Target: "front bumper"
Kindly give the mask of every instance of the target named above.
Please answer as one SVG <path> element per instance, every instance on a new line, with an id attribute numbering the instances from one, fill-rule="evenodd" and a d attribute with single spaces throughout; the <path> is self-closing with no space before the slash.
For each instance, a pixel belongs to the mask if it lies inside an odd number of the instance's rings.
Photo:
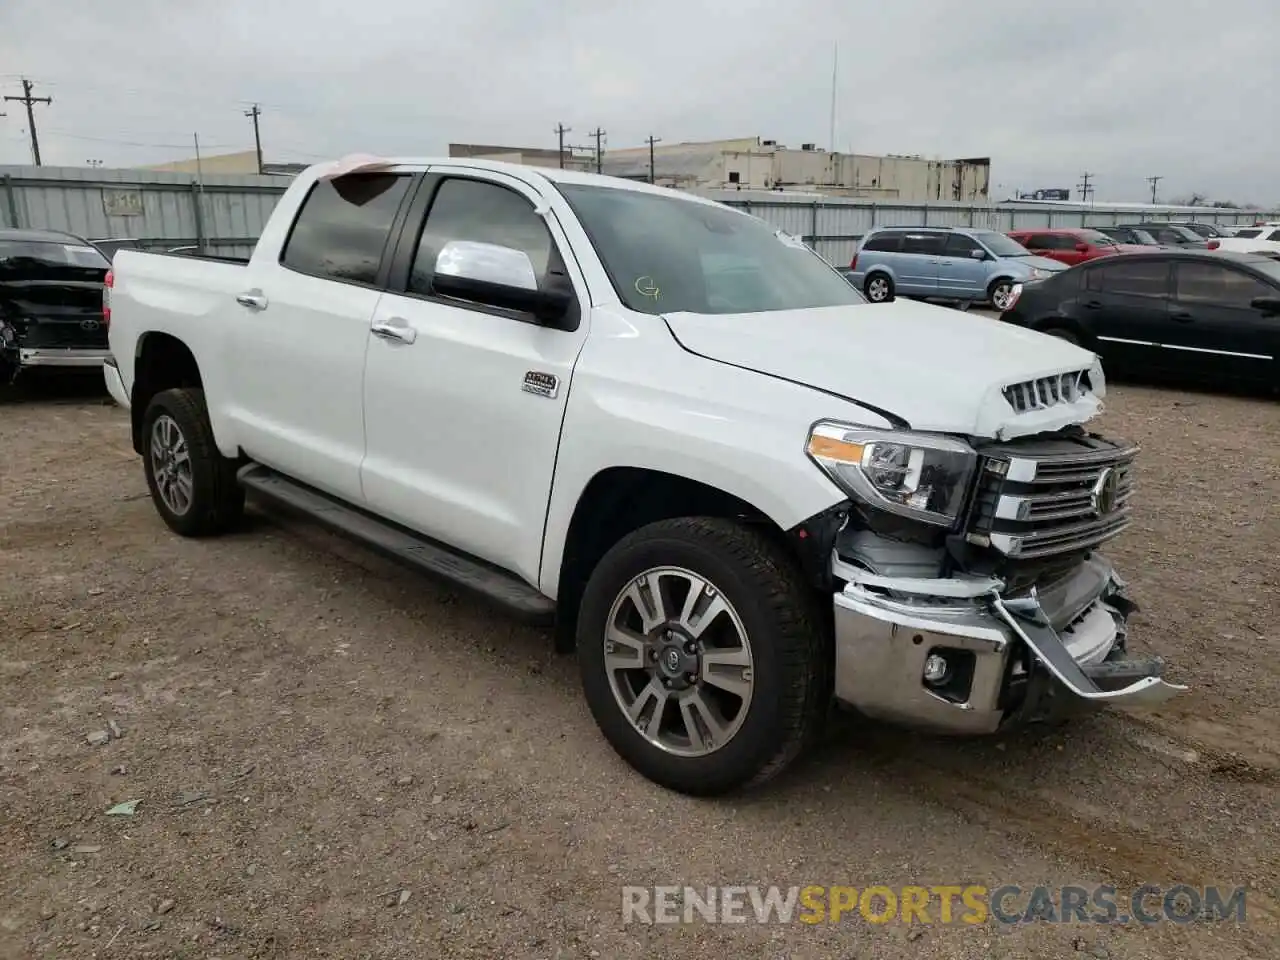
<path id="1" fill-rule="evenodd" d="M 926 579 L 881 577 L 834 558 L 833 573 L 847 584 L 834 597 L 836 699 L 871 717 L 944 733 L 983 734 L 1042 716 L 1105 705 L 1154 707 L 1187 688 L 1164 682 L 1160 659 L 1130 660 L 1124 656 L 1125 619 L 1132 606 L 1124 595 L 1124 587 L 1106 562 L 1097 557 L 1082 566 L 1068 582 L 1055 586 L 1054 610 L 1069 609 L 1069 616 L 1056 627 L 1035 593 L 1015 599 L 1003 597 L 1003 582 L 986 578 Z M 935 653 L 948 663 L 950 675 L 930 685 L 925 679 L 926 662 Z"/>
<path id="2" fill-rule="evenodd" d="M 101 366 L 110 355 L 108 349 L 92 349 L 44 347 L 40 348 L 23 348 L 19 350 L 19 367 L 76 367 L 80 368 Z"/>

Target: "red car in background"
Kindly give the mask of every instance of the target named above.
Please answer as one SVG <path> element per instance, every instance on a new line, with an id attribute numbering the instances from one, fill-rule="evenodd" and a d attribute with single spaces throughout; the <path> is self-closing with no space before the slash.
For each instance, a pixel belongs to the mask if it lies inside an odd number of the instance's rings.
<path id="1" fill-rule="evenodd" d="M 1010 231 L 1007 235 L 1035 254 L 1070 265 L 1075 265 L 1105 256 L 1123 253 L 1147 253 L 1151 250 L 1140 245 L 1121 244 L 1097 230 L 1083 228 L 1079 229 L 1047 229 Z"/>

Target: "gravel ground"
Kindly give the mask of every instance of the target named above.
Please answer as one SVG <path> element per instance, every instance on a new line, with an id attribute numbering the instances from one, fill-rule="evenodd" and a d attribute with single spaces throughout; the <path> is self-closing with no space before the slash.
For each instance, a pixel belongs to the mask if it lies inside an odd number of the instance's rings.
<path id="1" fill-rule="evenodd" d="M 0 406 L 0 957 L 591 957 L 820 958 L 1209 957 L 1221 960 L 1280 955 L 1280 824 L 1278 820 L 1280 666 L 1265 653 L 1280 640 L 1280 408 L 1274 401 L 1114 386 L 1104 429 L 1141 441 L 1139 521 L 1112 551 L 1142 604 L 1133 644 L 1167 657 L 1171 675 L 1194 689 L 1157 714 L 1102 714 L 1069 728 L 977 742 L 943 742 L 843 718 L 818 754 L 775 785 L 745 797 L 709 802 L 668 794 L 631 773 L 598 736 L 579 694 L 573 660 L 552 655 L 549 637 L 304 525 L 252 514 L 243 533 L 203 543 L 173 537 L 153 512 L 123 414 L 92 391 L 61 386 Z M 834 925 L 623 925 L 622 884 L 1073 884 L 1249 885 L 1248 924 L 873 926 L 857 919 Z M 133 816 L 105 816 L 111 805 L 140 799 Z"/>

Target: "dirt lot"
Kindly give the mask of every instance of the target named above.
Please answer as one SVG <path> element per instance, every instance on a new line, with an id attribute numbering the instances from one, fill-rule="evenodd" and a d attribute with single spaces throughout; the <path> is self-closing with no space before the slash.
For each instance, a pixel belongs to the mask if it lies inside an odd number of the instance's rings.
<path id="1" fill-rule="evenodd" d="M 824 958 L 965 957 L 1255 958 L 1280 955 L 1280 730 L 1280 624 L 1280 406 L 1273 401 L 1115 386 L 1104 428 L 1143 442 L 1139 522 L 1112 551 L 1144 606 L 1133 633 L 1136 648 L 1157 650 L 1194 689 L 1158 715 L 1103 714 L 1071 728 L 997 741 L 950 743 L 842 719 L 821 752 L 779 783 L 748 797 L 708 803 L 665 793 L 629 772 L 599 737 L 579 696 L 573 660 L 553 655 L 548 635 L 511 624 L 484 607 L 304 526 L 253 515 L 244 532 L 214 542 L 181 541 L 156 518 L 127 435 L 127 416 L 91 393 L 38 396 L 0 406 L 0 957 L 591 957 Z M 622 884 L 1096 884 L 1248 884 L 1248 924 L 898 926 L 622 925 Z M 123 736 L 95 746 L 86 739 L 114 724 Z M 105 816 L 112 804 L 137 799 L 133 816 Z"/>

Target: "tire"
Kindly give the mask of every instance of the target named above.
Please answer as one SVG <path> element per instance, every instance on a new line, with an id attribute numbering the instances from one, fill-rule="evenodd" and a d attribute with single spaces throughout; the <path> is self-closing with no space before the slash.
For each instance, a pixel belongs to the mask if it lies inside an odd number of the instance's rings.
<path id="1" fill-rule="evenodd" d="M 244 493 L 235 478 L 235 462 L 221 455 L 216 447 L 202 389 L 183 388 L 163 391 L 153 398 L 144 415 L 142 437 L 144 467 L 147 483 L 154 505 L 167 525 L 175 532 L 186 537 L 213 536 L 230 530 L 243 515 Z"/>
<path id="2" fill-rule="evenodd" d="M 988 299 L 994 308 L 1002 312 L 1007 309 L 1008 301 L 1012 294 L 1013 286 L 1013 281 L 1007 278 L 998 278 L 991 283 L 988 289 Z"/>
<path id="3" fill-rule="evenodd" d="M 713 796 L 763 782 L 780 773 L 818 737 L 830 705 L 832 649 L 814 595 L 787 554 L 760 533 L 728 520 L 692 517 L 656 522 L 633 532 L 614 546 L 594 569 L 584 592 L 577 632 L 577 650 L 586 700 L 599 728 L 618 754 L 640 773 L 664 787 L 689 795 Z M 631 597 L 645 595 L 639 585 L 646 576 L 658 576 L 667 592 L 671 644 L 661 627 L 644 636 L 644 645 L 613 642 L 609 624 L 639 612 Z M 700 579 L 714 589 L 700 597 L 725 607 L 707 621 L 708 608 L 691 620 L 702 646 L 695 657 L 681 626 L 683 603 L 677 591 L 686 574 Z M 707 710 L 693 710 L 690 697 L 714 711 L 722 741 L 705 742 Z M 664 746 L 654 742 L 640 728 L 654 730 L 652 702 L 663 706 L 657 739 L 667 738 Z M 635 669 L 609 668 L 606 657 L 625 653 Z M 673 649 L 690 654 L 678 671 L 671 662 Z M 631 721 L 624 700 L 630 694 L 639 719 Z M 747 695 L 725 693 L 724 683 L 748 690 Z M 665 675 L 677 684 L 664 692 L 659 680 Z M 725 637 L 738 637 L 738 646 L 724 645 Z M 640 641 L 640 626 L 630 636 Z M 719 656 L 719 665 L 703 658 Z"/>
<path id="4" fill-rule="evenodd" d="M 1071 330 L 1061 327 L 1050 327 L 1041 330 L 1042 333 L 1062 340 L 1076 346 L 1080 346 L 1080 340 L 1078 335 Z"/>
<path id="5" fill-rule="evenodd" d="M 882 272 L 875 272 L 868 275 L 864 281 L 863 291 L 868 300 L 873 303 L 891 302 L 894 298 L 894 285 L 891 277 Z"/>

